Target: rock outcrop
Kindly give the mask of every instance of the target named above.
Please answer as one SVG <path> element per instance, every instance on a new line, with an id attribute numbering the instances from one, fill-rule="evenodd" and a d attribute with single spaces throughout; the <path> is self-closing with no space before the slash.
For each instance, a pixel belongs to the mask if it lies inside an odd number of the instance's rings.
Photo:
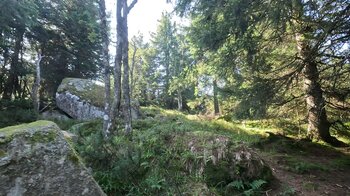
<path id="1" fill-rule="evenodd" d="M 75 119 L 82 120 L 89 120 L 99 118 L 103 118 L 104 112 L 103 113 L 104 99 L 104 87 L 91 80 L 74 78 L 65 78 L 62 82 L 58 88 L 56 95 L 56 103 L 59 108 Z M 140 114 L 139 104 L 135 103 L 132 103 L 132 118 L 135 119 L 139 118 Z"/>
<path id="2" fill-rule="evenodd" d="M 4 128 L 0 130 L 0 196 L 10 196 L 33 195 L 39 196 L 42 195 L 66 195 L 64 196 L 89 195 L 94 196 L 105 195 L 82 163 L 80 159 L 63 134 L 55 123 L 48 121 L 37 121 L 37 122 Z"/>

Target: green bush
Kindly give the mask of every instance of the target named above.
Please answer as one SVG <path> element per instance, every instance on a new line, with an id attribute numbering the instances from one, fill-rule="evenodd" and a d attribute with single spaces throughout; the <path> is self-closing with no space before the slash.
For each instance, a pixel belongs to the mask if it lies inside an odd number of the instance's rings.
<path id="1" fill-rule="evenodd" d="M 92 168 L 94 177 L 108 195 L 176 195 L 213 192 L 218 193 L 223 193 L 242 192 L 247 191 L 253 188 L 248 186 L 243 190 L 235 190 L 227 189 L 226 185 L 230 183 L 229 178 L 225 186 L 221 187 L 209 183 L 205 173 L 201 174 L 191 171 L 188 167 L 188 163 L 195 165 L 204 159 L 192 153 L 188 148 L 188 141 L 196 137 L 191 138 L 185 137 L 188 132 L 204 133 L 197 136 L 209 137 L 218 133 L 222 133 L 227 131 L 225 138 L 230 136 L 238 140 L 249 141 L 248 137 L 256 138 L 256 136 L 243 133 L 237 134 L 232 131 L 236 128 L 220 121 L 208 122 L 201 122 L 194 120 L 190 120 L 189 117 L 175 111 L 164 110 L 152 107 L 150 108 L 143 108 L 146 119 L 135 120 L 133 124 L 134 132 L 132 141 L 122 135 L 122 131 L 119 131 L 120 135 L 115 136 L 108 141 L 104 141 L 101 133 L 102 125 L 100 121 L 87 122 L 73 126 L 71 131 L 78 135 L 78 140 L 75 146 L 77 150 L 87 166 Z M 204 140 L 202 145 L 207 145 Z M 220 175 L 216 181 L 220 181 Z M 196 186 L 188 186 L 193 183 Z"/>
<path id="2" fill-rule="evenodd" d="M 32 122 L 36 120 L 37 120 L 38 116 L 34 109 L 33 110 L 32 102 L 29 100 L 16 100 L 12 101 L 4 100 L 0 100 L 0 128 L 19 124 Z"/>

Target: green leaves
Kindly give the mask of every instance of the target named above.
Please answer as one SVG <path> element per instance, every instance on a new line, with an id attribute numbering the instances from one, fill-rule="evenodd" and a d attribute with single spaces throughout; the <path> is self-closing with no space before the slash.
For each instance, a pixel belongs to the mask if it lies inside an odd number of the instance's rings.
<path id="1" fill-rule="evenodd" d="M 259 190 L 268 182 L 265 181 L 260 179 L 249 182 L 244 182 L 241 180 L 237 180 L 230 183 L 226 186 L 229 188 L 231 187 L 237 190 L 244 190 L 243 194 L 246 196 L 258 195 Z"/>

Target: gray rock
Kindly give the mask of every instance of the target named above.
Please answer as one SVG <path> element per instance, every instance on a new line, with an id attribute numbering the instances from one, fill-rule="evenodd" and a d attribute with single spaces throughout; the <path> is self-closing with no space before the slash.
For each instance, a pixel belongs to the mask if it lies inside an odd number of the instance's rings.
<path id="1" fill-rule="evenodd" d="M 55 110 L 49 110 L 47 111 L 46 111 L 42 113 L 41 112 L 42 119 L 49 120 L 55 119 L 58 120 L 68 120 L 69 118 L 68 116 L 59 111 Z"/>
<path id="2" fill-rule="evenodd" d="M 82 120 L 89 120 L 99 118 L 103 118 L 104 112 L 103 108 L 104 104 L 104 87 L 91 80 L 74 78 L 65 78 L 62 82 L 58 88 L 56 95 L 56 103 L 59 108 L 75 119 Z M 133 100 L 132 105 L 132 119 L 139 119 L 140 113 L 139 104 Z"/>
<path id="3" fill-rule="evenodd" d="M 78 156 L 56 124 L 49 121 L 39 121 L 32 123 L 0 129 L 0 133 L 5 136 L 0 139 L 0 196 L 10 196 L 33 195 L 39 196 L 44 195 L 60 195 L 65 196 L 88 195 L 94 196 L 105 195 L 100 188 L 89 172 L 82 163 Z"/>

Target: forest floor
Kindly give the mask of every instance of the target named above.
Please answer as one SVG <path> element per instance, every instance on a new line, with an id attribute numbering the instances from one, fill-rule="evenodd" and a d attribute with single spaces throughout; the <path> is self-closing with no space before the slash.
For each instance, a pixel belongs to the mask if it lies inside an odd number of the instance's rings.
<path id="1" fill-rule="evenodd" d="M 304 132 L 290 122 L 284 121 L 278 123 L 269 121 L 256 121 L 232 122 L 238 128 L 245 131 L 263 136 L 258 142 L 252 141 L 251 146 L 258 151 L 261 156 L 268 164 L 271 168 L 275 179 L 270 185 L 262 194 L 267 196 L 278 195 L 294 195 L 317 196 L 325 195 L 326 196 L 350 196 L 350 147 L 346 148 L 335 148 L 323 143 L 312 143 L 309 141 L 297 138 L 302 138 L 300 132 Z M 349 143 L 349 136 L 340 135 L 337 133 L 340 138 L 347 143 Z M 205 117 L 203 116 L 199 119 L 214 120 L 213 117 Z"/>
<path id="2" fill-rule="evenodd" d="M 284 196 L 291 195 L 322 196 L 320 195 L 343 196 L 350 196 L 350 148 L 335 148 L 323 143 L 313 143 L 300 139 L 305 131 L 301 125 L 297 125 L 289 120 L 280 120 L 276 119 L 260 121 L 227 121 L 221 118 L 217 118 L 213 116 L 193 115 L 184 114 L 173 110 L 166 110 L 155 107 L 142 108 L 144 118 L 134 121 L 133 127 L 135 132 L 144 132 L 145 134 L 153 132 L 157 133 L 166 131 L 171 132 L 196 131 L 211 132 L 222 135 L 229 136 L 234 141 L 245 143 L 258 152 L 271 168 L 275 179 L 264 190 L 260 191 L 261 195 L 271 196 L 278 195 Z M 67 130 L 75 124 L 80 122 L 73 120 L 67 121 L 56 121 L 62 130 Z M 347 136 L 332 132 L 338 137 L 350 145 L 350 138 L 348 133 Z M 21 118 L 25 113 L 21 112 L 20 118 L 14 118 L 19 122 L 26 122 Z M 0 115 L 6 116 L 8 114 L 2 111 Z M 7 121 L 3 121 L 2 125 L 6 125 Z M 27 119 L 28 122 L 33 119 Z"/>
<path id="3" fill-rule="evenodd" d="M 268 141 L 259 147 L 262 157 L 270 166 L 276 179 L 272 184 L 270 188 L 266 191 L 266 195 L 296 195 L 319 196 L 323 195 L 346 196 L 350 196 L 350 148 L 336 149 L 319 144 L 311 143 L 301 140 L 299 141 L 284 137 L 278 136 L 279 138 L 273 141 Z"/>

